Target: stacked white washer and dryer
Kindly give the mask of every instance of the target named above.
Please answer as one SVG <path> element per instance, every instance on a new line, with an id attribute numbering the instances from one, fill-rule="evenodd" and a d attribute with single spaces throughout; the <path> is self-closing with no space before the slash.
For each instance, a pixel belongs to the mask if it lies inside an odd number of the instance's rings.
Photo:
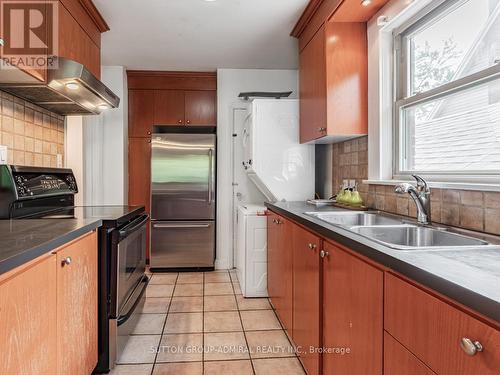
<path id="1" fill-rule="evenodd" d="M 300 144 L 299 135 L 299 101 L 295 99 L 254 99 L 250 104 L 243 132 L 244 164 L 247 176 L 270 202 L 289 201 L 303 201 L 314 198 L 315 172 L 315 150 L 313 145 Z M 236 252 L 236 268 L 243 295 L 247 297 L 267 297 L 267 229 L 266 206 L 249 202 L 241 204 L 238 209 Z"/>

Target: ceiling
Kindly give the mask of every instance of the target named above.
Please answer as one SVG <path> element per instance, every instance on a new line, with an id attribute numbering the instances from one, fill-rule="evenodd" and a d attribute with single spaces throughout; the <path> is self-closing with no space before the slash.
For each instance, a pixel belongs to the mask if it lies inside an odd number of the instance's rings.
<path id="1" fill-rule="evenodd" d="M 288 36 L 309 0 L 218 0 L 214 1 L 196 0 L 94 0 L 95 4 L 107 22 L 111 30 L 102 35 L 102 65 L 121 65 L 129 69 L 160 70 L 214 71 L 218 68 L 291 69 L 298 68 L 297 40 Z"/>

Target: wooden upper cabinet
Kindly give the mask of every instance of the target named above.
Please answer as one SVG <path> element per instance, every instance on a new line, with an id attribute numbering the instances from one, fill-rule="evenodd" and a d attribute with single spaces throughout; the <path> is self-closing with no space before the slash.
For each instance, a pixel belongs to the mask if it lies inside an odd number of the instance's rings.
<path id="1" fill-rule="evenodd" d="M 60 31 L 58 41 L 59 45 L 58 55 L 78 62 L 82 64 L 94 75 L 98 78 L 100 78 L 101 61 L 100 56 L 100 48 L 90 37 L 73 16 L 62 3 L 59 3 L 59 27 Z"/>
<path id="2" fill-rule="evenodd" d="M 267 217 L 268 239 L 268 246 L 267 250 L 268 264 L 268 293 L 272 303 L 279 318 L 288 334 L 292 335 L 293 330 L 292 307 L 293 292 L 292 291 L 293 267 L 292 263 L 293 261 L 292 240 L 290 231 L 293 224 L 278 215 L 272 213 Z"/>
<path id="3" fill-rule="evenodd" d="M 437 374 L 474 374 L 489 375 L 498 374 L 500 367 L 500 332 L 497 327 L 493 327 L 482 322 L 442 300 L 411 284 L 391 274 L 386 272 L 385 283 L 385 301 L 384 314 L 385 330 Z M 483 350 L 467 354 L 461 346 L 461 341 L 469 339 L 471 343 L 478 342 L 482 345 Z M 386 353 L 386 362 L 391 360 Z"/>
<path id="4" fill-rule="evenodd" d="M 367 46 L 366 23 L 344 22 L 334 22 L 330 21 L 323 25 L 300 53 L 300 112 L 301 142 L 306 142 L 326 137 L 333 141 L 345 139 L 367 134 L 367 119 L 368 103 Z"/>
<path id="5" fill-rule="evenodd" d="M 91 374 L 97 364 L 98 348 L 98 289 L 97 285 L 98 273 L 97 232 L 94 231 L 57 251 L 57 329 L 58 375 L 86 375 Z"/>
<path id="6" fill-rule="evenodd" d="M 57 363 L 56 310 L 56 255 L 43 256 L 43 257 L 5 280 L 5 275 L 0 275 L 0 351 L 2 358 L 0 362 L 0 374 L 20 374 L 27 375 L 56 374 Z"/>
<path id="7" fill-rule="evenodd" d="M 325 242 L 324 249 L 328 254 L 323 261 L 323 346 L 330 348 L 349 348 L 350 353 L 344 355 L 323 353 L 323 368 L 324 374 L 361 374 L 382 375 L 383 349 L 383 272 L 335 245 Z"/>
<path id="8" fill-rule="evenodd" d="M 320 278 L 321 273 L 320 268 L 320 252 L 321 242 L 320 238 L 309 232 L 294 224 L 292 228 L 293 254 L 293 326 L 292 337 L 296 345 L 301 347 L 302 350 L 299 355 L 309 375 L 320 375 L 320 358 L 317 351 L 312 352 L 308 351 L 310 347 L 317 348 L 321 347 L 320 326 L 321 309 L 320 298 L 321 293 Z"/>
<path id="9" fill-rule="evenodd" d="M 129 112 L 129 137 L 143 137 L 150 138 L 154 121 L 155 92 L 152 90 L 128 90 Z"/>
<path id="10" fill-rule="evenodd" d="M 196 90 L 198 91 L 185 91 L 185 121 L 186 125 L 197 126 L 216 126 L 216 91 L 205 90 L 207 91 Z"/>
<path id="11" fill-rule="evenodd" d="M 154 125 L 180 125 L 184 124 L 185 100 L 184 92 L 180 90 L 155 90 L 154 95 Z"/>
<path id="12" fill-rule="evenodd" d="M 325 43 L 325 29 L 323 25 L 315 35 L 299 56 L 300 68 L 299 84 L 300 90 L 300 139 L 302 143 L 320 138 L 327 134 L 326 99 L 326 76 Z"/>

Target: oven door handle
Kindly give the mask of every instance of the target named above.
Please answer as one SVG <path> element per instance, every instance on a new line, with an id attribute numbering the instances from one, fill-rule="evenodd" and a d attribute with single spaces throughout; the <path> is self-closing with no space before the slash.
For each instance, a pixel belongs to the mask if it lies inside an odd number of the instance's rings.
<path id="1" fill-rule="evenodd" d="M 134 232 L 141 228 L 149 219 L 149 215 L 145 214 L 139 217 L 123 228 L 119 230 L 120 240 L 121 240 L 127 237 Z"/>
<path id="2" fill-rule="evenodd" d="M 120 315 L 117 319 L 117 326 L 119 326 L 123 324 L 131 317 L 135 310 L 137 306 L 140 302 L 143 297 L 144 294 L 149 283 L 149 279 L 145 274 L 139 283 L 139 284 L 143 284 L 141 288 L 139 285 L 138 285 L 130 297 L 125 305 L 126 306 L 130 300 L 134 298 L 136 296 L 135 300 L 130 309 L 124 315 Z M 140 292 L 137 296 L 136 290 L 139 289 L 140 287 Z"/>
<path id="3" fill-rule="evenodd" d="M 156 229 L 186 229 L 205 228 L 209 228 L 211 224 L 169 224 L 165 223 L 163 224 L 153 224 L 153 228 Z"/>

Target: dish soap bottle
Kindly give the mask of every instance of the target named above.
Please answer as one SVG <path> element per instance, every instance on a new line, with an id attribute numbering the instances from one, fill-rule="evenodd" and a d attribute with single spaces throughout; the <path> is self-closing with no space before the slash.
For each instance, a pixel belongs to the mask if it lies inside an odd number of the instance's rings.
<path id="1" fill-rule="evenodd" d="M 352 191 L 349 203 L 350 204 L 354 206 L 362 206 L 363 204 L 363 200 L 358 190 L 357 185 L 355 185 L 353 192 Z"/>

